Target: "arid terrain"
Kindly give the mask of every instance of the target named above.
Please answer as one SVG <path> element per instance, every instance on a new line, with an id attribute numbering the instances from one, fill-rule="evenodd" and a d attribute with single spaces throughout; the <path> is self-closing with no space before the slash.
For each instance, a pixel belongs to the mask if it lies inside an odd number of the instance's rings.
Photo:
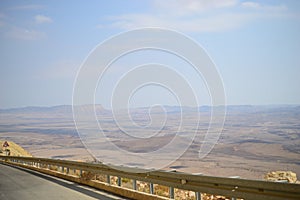
<path id="1" fill-rule="evenodd" d="M 117 153 L 108 145 L 108 140 L 121 149 L 135 153 L 145 153 L 157 150 L 172 141 L 176 134 L 181 138 L 172 148 L 169 155 L 187 144 L 189 149 L 177 160 L 169 165 L 166 169 L 175 169 L 179 171 L 194 173 L 201 173 L 216 176 L 239 176 L 252 179 L 262 179 L 264 174 L 270 171 L 283 170 L 290 170 L 300 174 L 300 106 L 228 106 L 224 128 L 217 143 L 212 150 L 206 157 L 199 159 L 198 154 L 204 136 L 209 126 L 210 114 L 210 107 L 192 108 L 183 108 L 182 115 L 186 121 L 182 124 L 179 123 L 180 111 L 179 107 L 166 107 L 165 115 L 155 110 L 151 112 L 151 120 L 163 120 L 167 116 L 163 129 L 153 137 L 139 137 L 139 134 L 151 134 L 151 128 L 146 128 L 150 118 L 147 108 L 134 109 L 131 113 L 132 119 L 138 126 L 133 126 L 124 118 L 120 125 L 138 137 L 129 137 L 114 122 L 114 118 L 110 111 L 104 109 L 100 106 L 96 106 L 96 113 L 105 137 L 99 135 L 96 131 L 88 136 L 81 134 L 82 141 L 74 124 L 71 106 L 58 106 L 54 107 L 34 107 L 0 110 L 0 140 L 10 140 L 20 145 L 34 156 L 61 159 L 92 161 L 94 156 L 89 153 L 82 142 L 83 140 L 89 149 L 96 148 L 99 152 L 109 156 L 117 162 L 119 158 Z M 197 136 L 190 145 L 190 135 L 196 131 Z M 169 159 L 168 153 L 157 159 Z M 85 129 L 89 129 L 89 123 L 85 123 Z M 100 162 L 102 156 L 96 156 Z M 144 125 L 145 132 L 140 131 Z M 122 113 L 118 113 L 120 117 L 122 120 Z M 200 113 L 200 118 L 194 118 Z M 88 106 L 84 109 L 93 109 Z M 198 121 L 199 125 L 197 130 Z"/>

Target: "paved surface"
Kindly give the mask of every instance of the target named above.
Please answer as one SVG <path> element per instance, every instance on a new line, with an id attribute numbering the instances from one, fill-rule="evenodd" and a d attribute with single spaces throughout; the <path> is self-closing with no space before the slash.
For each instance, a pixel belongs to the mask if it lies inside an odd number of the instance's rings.
<path id="1" fill-rule="evenodd" d="M 0 164 L 0 200 L 61 200 L 91 200 L 98 199 L 102 200 L 121 199 L 125 198 L 115 196 L 89 187 L 82 186 L 78 184 L 68 181 L 29 170 L 12 167 Z"/>

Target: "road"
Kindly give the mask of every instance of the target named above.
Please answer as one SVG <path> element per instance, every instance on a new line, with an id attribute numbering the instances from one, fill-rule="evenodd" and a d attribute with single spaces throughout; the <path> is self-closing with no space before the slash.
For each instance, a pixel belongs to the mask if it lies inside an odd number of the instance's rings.
<path id="1" fill-rule="evenodd" d="M 110 194 L 88 187 L 84 186 L 68 181 L 54 177 L 42 174 L 34 171 L 12 167 L 0 164 L 0 200 L 61 200 L 59 199 L 68 200 L 92 200 L 96 199 L 107 200 L 126 199 L 121 197 Z"/>

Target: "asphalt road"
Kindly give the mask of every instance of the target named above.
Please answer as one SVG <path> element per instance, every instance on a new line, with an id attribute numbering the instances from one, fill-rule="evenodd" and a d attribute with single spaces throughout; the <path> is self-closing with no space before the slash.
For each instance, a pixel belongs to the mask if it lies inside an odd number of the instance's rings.
<path id="1" fill-rule="evenodd" d="M 125 198 L 120 197 L 110 194 L 88 187 L 84 186 L 68 181 L 54 177 L 42 174 L 34 171 L 12 167 L 0 164 L 0 200 L 61 200 L 91 200 L 98 199 L 102 200 L 121 199 Z"/>

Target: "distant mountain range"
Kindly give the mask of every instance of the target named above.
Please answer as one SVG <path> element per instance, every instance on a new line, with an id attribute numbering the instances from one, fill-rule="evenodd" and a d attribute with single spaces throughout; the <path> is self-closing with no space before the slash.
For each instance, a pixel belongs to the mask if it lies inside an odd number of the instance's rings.
<path id="1" fill-rule="evenodd" d="M 300 111 L 300 105 L 229 105 L 225 107 L 227 112 L 259 112 L 263 111 L 274 112 L 283 112 L 287 111 L 289 112 Z M 68 114 L 72 114 L 72 105 L 57 105 L 59 106 L 44 107 L 34 106 L 22 107 L 18 108 L 0 109 L 0 113 L 35 113 Z M 214 107 L 210 106 L 190 107 L 186 106 L 173 106 L 165 105 L 163 110 L 158 108 L 154 108 L 150 111 L 155 113 L 162 112 L 164 109 L 168 113 L 191 112 L 210 112 L 213 108 L 218 111 L 220 109 L 224 110 L 224 106 L 218 106 Z M 75 107 L 81 109 L 88 112 L 94 112 L 95 108 L 97 114 L 111 114 L 111 110 L 105 109 L 100 103 L 95 105 L 83 105 Z M 149 111 L 150 107 L 142 107 L 138 108 L 131 108 L 130 111 L 140 113 L 138 112 L 144 113 Z M 123 110 L 127 112 L 126 108 Z"/>
<path id="2" fill-rule="evenodd" d="M 225 107 L 227 112 L 249 112 L 268 111 L 272 112 L 277 111 L 277 112 L 290 111 L 300 111 L 300 105 L 229 105 Z M 0 109 L 0 113 L 49 113 L 64 114 L 68 114 L 72 113 L 72 105 L 60 105 L 56 106 L 45 107 L 37 106 L 31 106 L 16 108 Z M 210 112 L 213 107 L 211 106 L 190 107 L 188 106 L 172 106 L 166 105 L 162 107 L 168 113 L 189 112 L 193 112 L 197 111 L 204 112 Z M 85 110 L 94 111 L 94 108 L 96 108 L 96 112 L 99 113 L 107 114 L 111 113 L 111 110 L 105 109 L 100 103 L 95 105 L 84 105 L 76 107 Z M 151 107 L 141 107 L 137 108 L 131 108 L 130 110 L 134 112 L 147 112 Z M 154 108 L 151 112 L 160 112 L 163 110 L 158 108 Z M 218 110 L 218 108 L 225 108 L 222 106 L 216 106 L 215 109 Z M 123 110 L 126 111 L 126 109 Z"/>
<path id="3" fill-rule="evenodd" d="M 47 107 L 31 106 L 18 108 L 2 109 L 0 109 L 0 113 L 40 113 L 59 114 L 72 114 L 72 105 L 60 105 L 56 106 Z M 95 108 L 97 113 L 105 113 L 109 112 L 109 111 L 105 109 L 100 105 L 83 105 L 78 107 L 81 107 L 79 108 L 88 111 L 94 111 L 94 107 Z"/>

